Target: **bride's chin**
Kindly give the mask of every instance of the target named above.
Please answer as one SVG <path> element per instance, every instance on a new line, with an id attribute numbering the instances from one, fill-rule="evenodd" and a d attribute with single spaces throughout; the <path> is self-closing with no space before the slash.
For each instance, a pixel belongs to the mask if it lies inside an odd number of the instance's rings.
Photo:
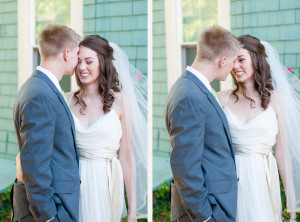
<path id="1" fill-rule="evenodd" d="M 89 82 L 89 78 L 80 78 L 80 81 L 83 83 Z"/>
<path id="2" fill-rule="evenodd" d="M 238 82 L 242 82 L 243 80 L 243 75 L 241 76 L 235 76 L 235 78 Z"/>

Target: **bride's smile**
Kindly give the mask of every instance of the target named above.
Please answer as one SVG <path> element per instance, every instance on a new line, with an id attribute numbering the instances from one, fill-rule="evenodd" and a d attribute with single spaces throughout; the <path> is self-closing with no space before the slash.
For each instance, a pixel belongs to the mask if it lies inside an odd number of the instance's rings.
<path id="1" fill-rule="evenodd" d="M 81 78 L 86 78 L 91 74 L 86 73 L 80 73 Z"/>
<path id="2" fill-rule="evenodd" d="M 238 78 L 242 77 L 245 73 L 242 71 L 238 71 L 240 72 L 235 72 L 235 73 Z"/>

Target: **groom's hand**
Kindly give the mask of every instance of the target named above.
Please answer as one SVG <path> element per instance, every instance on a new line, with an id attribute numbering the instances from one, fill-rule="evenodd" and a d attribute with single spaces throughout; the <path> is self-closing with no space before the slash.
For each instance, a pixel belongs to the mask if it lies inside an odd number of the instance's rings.
<path id="1" fill-rule="evenodd" d="M 17 181 L 23 183 L 23 174 L 21 165 L 20 160 L 20 153 L 18 153 L 16 157 L 16 169 Z"/>

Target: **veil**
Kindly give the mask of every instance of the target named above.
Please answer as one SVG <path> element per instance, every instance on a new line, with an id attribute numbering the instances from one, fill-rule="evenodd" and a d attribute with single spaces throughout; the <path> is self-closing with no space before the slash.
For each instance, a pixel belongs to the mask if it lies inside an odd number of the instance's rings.
<path id="1" fill-rule="evenodd" d="M 113 56 L 114 58 L 113 63 L 118 73 L 121 91 L 123 98 L 123 108 L 125 115 L 125 133 L 123 129 L 123 135 L 125 135 L 129 138 L 126 142 L 132 155 L 132 168 L 131 191 L 126 187 L 127 198 L 129 203 L 131 203 L 131 208 L 128 214 L 133 218 L 147 218 L 147 138 L 147 78 L 133 66 L 130 64 L 127 56 L 121 48 L 114 43 L 109 42 L 114 51 Z"/>
<path id="2" fill-rule="evenodd" d="M 287 199 L 287 212 L 300 212 L 300 81 L 294 74 L 285 72 L 287 69 L 280 63 L 279 56 L 276 50 L 267 42 L 261 41 L 265 48 L 267 56 L 267 60 L 270 66 L 273 86 L 274 86 L 274 100 L 278 116 L 278 120 L 280 136 L 276 139 L 278 144 L 282 148 L 284 157 L 284 165 L 285 169 L 283 175 L 281 175 L 282 178 L 286 178 L 285 187 L 285 191 Z"/>

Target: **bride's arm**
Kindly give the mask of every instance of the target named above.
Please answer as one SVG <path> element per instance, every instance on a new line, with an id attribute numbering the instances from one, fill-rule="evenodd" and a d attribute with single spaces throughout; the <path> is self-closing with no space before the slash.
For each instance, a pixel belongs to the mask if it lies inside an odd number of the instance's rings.
<path id="1" fill-rule="evenodd" d="M 120 116 L 122 128 L 122 138 L 120 142 L 119 157 L 123 171 L 124 178 L 127 197 L 128 203 L 128 221 L 137 221 L 132 218 L 136 215 L 136 175 L 133 156 L 133 138 L 132 132 L 133 128 L 132 115 L 130 99 L 126 95 L 122 95 L 121 98 L 120 106 L 119 110 L 121 111 Z"/>
<path id="2" fill-rule="evenodd" d="M 278 133 L 276 137 L 275 152 L 275 157 L 280 175 L 282 180 L 286 196 L 288 196 L 287 193 L 288 188 L 287 187 L 287 178 L 288 176 L 290 180 L 293 180 L 292 164 L 288 148 L 287 149 L 288 143 L 288 139 L 286 129 L 286 124 L 284 116 L 285 114 L 284 108 L 281 106 L 276 106 L 274 103 L 272 106 L 276 113 L 278 121 Z M 287 201 L 294 201 L 290 199 L 294 196 L 295 193 L 293 189 L 289 191 L 290 193 L 289 198 L 287 198 Z M 296 217 L 296 213 L 294 212 L 290 212 L 290 221 L 292 221 L 297 218 Z M 276 100 L 280 100 L 279 96 L 277 94 L 276 96 Z M 273 96 L 272 101 L 276 102 L 273 94 Z M 278 104 L 280 102 L 278 101 L 277 101 Z M 286 169 L 290 169 L 289 171 Z M 289 187 L 290 189 L 293 187 Z"/>

